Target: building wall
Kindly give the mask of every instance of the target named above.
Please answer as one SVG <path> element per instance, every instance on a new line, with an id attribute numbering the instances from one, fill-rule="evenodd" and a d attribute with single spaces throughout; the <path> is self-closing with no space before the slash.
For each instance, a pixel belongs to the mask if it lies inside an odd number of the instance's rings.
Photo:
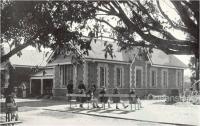
<path id="1" fill-rule="evenodd" d="M 168 88 L 176 88 L 176 69 L 169 68 L 168 71 L 169 80 L 168 81 Z"/>
<path id="2" fill-rule="evenodd" d="M 56 65 L 55 67 L 54 65 L 54 79 L 52 80 L 54 80 L 53 84 L 54 86 L 52 87 L 56 88 L 60 88 L 60 83 L 61 85 L 60 80 L 61 82 L 60 71 L 60 66 Z"/>
<path id="3" fill-rule="evenodd" d="M 136 88 L 136 93 L 141 96 L 144 96 L 150 93 L 156 95 L 158 95 L 169 94 L 171 89 L 176 89 L 176 69 L 172 68 L 161 67 L 157 67 L 151 66 L 152 65 L 148 62 L 140 61 L 141 60 L 137 60 L 133 63 L 132 70 L 132 78 L 131 87 L 134 87 L 135 83 L 135 69 L 136 67 L 140 67 L 143 69 L 142 76 L 143 81 L 142 86 L 141 88 Z M 122 93 L 128 93 L 130 90 L 130 65 L 128 64 L 108 63 L 98 62 L 94 62 L 88 61 L 87 64 L 87 75 L 85 75 L 84 72 L 84 66 L 82 65 L 78 65 L 77 68 L 77 80 L 76 89 L 80 80 L 84 80 L 84 75 L 85 77 L 87 76 L 87 84 L 84 85 L 90 85 L 93 83 L 97 85 L 99 92 L 100 87 L 98 87 L 98 72 L 97 68 L 98 64 L 107 64 L 108 68 L 108 78 L 109 78 L 107 86 L 106 86 L 108 93 L 112 93 L 112 91 L 115 86 L 115 73 L 115 66 L 119 66 L 123 67 L 124 71 L 123 80 L 123 87 L 119 88 L 121 94 Z M 153 89 L 150 85 L 150 70 L 152 69 L 156 69 L 157 71 L 157 86 Z M 162 75 L 161 71 L 164 69 L 168 71 L 168 87 L 166 88 L 162 86 Z M 55 86 L 58 87 L 60 79 L 59 78 L 59 71 L 58 67 L 59 66 L 55 67 Z M 63 89 L 59 88 L 53 91 L 57 91 L 53 94 L 58 95 L 62 95 L 64 96 L 67 88 Z"/>

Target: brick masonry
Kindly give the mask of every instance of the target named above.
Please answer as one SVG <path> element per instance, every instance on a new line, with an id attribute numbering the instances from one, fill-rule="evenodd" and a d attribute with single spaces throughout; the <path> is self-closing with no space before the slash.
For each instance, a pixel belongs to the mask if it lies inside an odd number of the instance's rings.
<path id="1" fill-rule="evenodd" d="M 169 94 L 170 90 L 173 89 L 177 89 L 176 82 L 176 69 L 174 68 L 158 67 L 153 67 L 149 62 L 139 61 L 137 61 L 139 60 L 135 61 L 132 67 L 132 81 L 131 83 L 134 84 L 135 82 L 135 67 L 138 66 L 142 67 L 143 71 L 143 80 L 142 87 L 140 88 L 136 88 L 136 92 L 138 95 L 142 96 L 146 95 L 150 93 L 156 95 L 160 95 Z M 109 72 L 108 76 L 109 80 L 108 81 L 109 85 L 106 86 L 108 92 L 111 93 L 114 87 L 114 67 L 115 65 L 122 66 L 124 70 L 124 76 L 123 74 L 124 80 L 123 87 L 119 88 L 121 94 L 122 93 L 128 93 L 133 86 L 132 84 L 130 88 L 130 64 L 107 63 L 104 63 L 107 64 L 108 66 L 108 72 Z M 93 83 L 96 85 L 98 81 L 97 67 L 98 63 L 102 63 L 104 62 L 91 62 L 91 61 L 86 63 L 88 63 L 88 74 L 86 75 L 83 74 L 83 65 L 78 65 L 77 68 L 77 79 L 75 89 L 76 89 L 78 84 L 80 80 L 83 80 L 84 76 L 87 76 L 87 83 L 89 83 L 85 85 L 89 85 Z M 65 96 L 66 92 L 66 88 L 60 88 L 59 83 L 60 85 L 60 82 L 59 65 L 54 67 L 55 72 L 54 83 L 54 96 Z M 157 87 L 153 89 L 150 85 L 150 70 L 151 68 L 155 68 L 157 71 Z M 161 76 L 161 70 L 163 69 L 167 69 L 168 71 L 168 88 L 166 88 L 162 87 L 161 82 L 162 77 Z M 97 86 L 99 90 L 100 87 L 97 85 Z"/>

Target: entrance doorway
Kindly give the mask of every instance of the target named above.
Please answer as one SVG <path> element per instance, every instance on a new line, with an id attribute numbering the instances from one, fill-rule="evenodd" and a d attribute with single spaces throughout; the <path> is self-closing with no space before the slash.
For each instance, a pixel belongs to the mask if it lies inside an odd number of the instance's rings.
<path id="1" fill-rule="evenodd" d="M 34 80 L 30 80 L 32 81 L 31 88 L 31 92 L 32 96 L 40 96 L 41 94 L 41 80 L 39 79 L 32 79 Z"/>
<path id="2" fill-rule="evenodd" d="M 31 79 L 31 92 L 32 96 L 49 95 L 52 95 L 53 81 L 53 79 Z"/>
<path id="3" fill-rule="evenodd" d="M 44 95 L 52 95 L 53 81 L 53 79 L 44 79 L 43 82 L 44 83 L 43 87 L 43 91 Z"/>

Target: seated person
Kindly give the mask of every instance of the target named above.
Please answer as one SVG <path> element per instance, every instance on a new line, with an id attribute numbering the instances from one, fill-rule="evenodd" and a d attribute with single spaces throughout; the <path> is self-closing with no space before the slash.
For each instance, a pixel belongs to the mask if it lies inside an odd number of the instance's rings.
<path id="1" fill-rule="evenodd" d="M 67 93 L 69 94 L 73 94 L 73 82 L 74 81 L 70 80 L 67 86 Z M 68 100 L 71 100 L 71 97 L 69 95 Z"/>
<path id="2" fill-rule="evenodd" d="M 87 100 L 86 97 L 77 97 L 77 102 L 80 102 L 80 107 L 83 108 L 83 103 Z M 85 94 L 85 90 L 83 89 L 79 89 L 78 94 Z"/>
<path id="3" fill-rule="evenodd" d="M 86 90 L 86 88 L 83 82 L 84 81 L 80 81 L 78 86 L 78 90 L 79 88 L 81 90 L 82 88 L 85 92 Z"/>
<path id="4" fill-rule="evenodd" d="M 135 90 L 132 88 L 129 94 L 131 95 L 135 95 L 135 98 L 131 98 L 129 99 L 130 103 L 135 104 L 137 103 L 138 104 L 140 108 L 142 108 L 141 103 L 141 101 L 138 95 L 136 95 Z"/>
<path id="5" fill-rule="evenodd" d="M 73 82 L 74 81 L 70 80 L 67 86 L 67 88 L 68 94 L 72 94 L 73 92 Z"/>
<path id="6" fill-rule="evenodd" d="M 104 106 L 105 108 L 105 103 L 108 103 L 108 107 L 110 108 L 110 103 L 108 101 L 108 97 L 101 96 L 103 97 L 99 97 L 101 104 L 102 102 L 102 108 Z M 100 90 L 99 94 L 106 94 L 106 88 L 104 87 L 102 87 L 101 92 Z"/>
<path id="7" fill-rule="evenodd" d="M 133 97 L 129 97 L 129 100 L 130 104 L 136 104 L 137 102 L 136 96 L 135 98 Z M 132 88 L 129 93 L 131 96 L 135 96 L 133 95 L 137 96 L 134 94 L 136 94 L 134 89 Z"/>
<path id="8" fill-rule="evenodd" d="M 5 100 L 5 104 L 7 111 L 6 112 L 7 114 L 10 113 L 12 114 L 11 119 L 15 118 L 16 122 L 18 119 L 18 113 L 17 115 L 18 108 L 16 103 L 14 99 L 14 95 L 16 94 L 12 93 L 8 95 L 7 95 Z"/>
<path id="9" fill-rule="evenodd" d="M 123 107 L 126 108 L 128 107 L 128 105 L 126 106 L 123 101 L 120 100 L 120 97 L 113 97 L 112 99 L 114 104 L 115 102 L 116 104 L 116 109 L 120 109 L 118 107 L 118 103 L 122 103 Z M 114 88 L 113 90 L 113 94 L 119 94 L 119 92 L 118 88 Z"/>

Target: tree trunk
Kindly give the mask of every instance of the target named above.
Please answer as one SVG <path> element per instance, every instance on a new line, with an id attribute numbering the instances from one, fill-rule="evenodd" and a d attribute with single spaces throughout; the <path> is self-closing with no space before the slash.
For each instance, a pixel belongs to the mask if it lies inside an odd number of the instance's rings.
<path id="1" fill-rule="evenodd" d="M 18 52 L 22 50 L 28 46 L 31 45 L 32 42 L 36 39 L 38 35 L 37 34 L 31 38 L 25 43 L 15 48 L 8 53 L 2 56 L 1 57 L 1 63 L 8 61 L 10 57 L 14 55 Z"/>
<path id="2" fill-rule="evenodd" d="M 199 60 L 200 59 L 196 58 L 196 65 L 195 63 L 196 71 L 196 81 L 200 80 L 199 79 L 199 75 L 200 77 L 199 73 L 200 74 L 199 69 L 200 71 L 199 66 L 200 68 L 199 64 Z M 195 86 L 196 90 L 199 91 L 199 84 L 198 82 Z"/>

